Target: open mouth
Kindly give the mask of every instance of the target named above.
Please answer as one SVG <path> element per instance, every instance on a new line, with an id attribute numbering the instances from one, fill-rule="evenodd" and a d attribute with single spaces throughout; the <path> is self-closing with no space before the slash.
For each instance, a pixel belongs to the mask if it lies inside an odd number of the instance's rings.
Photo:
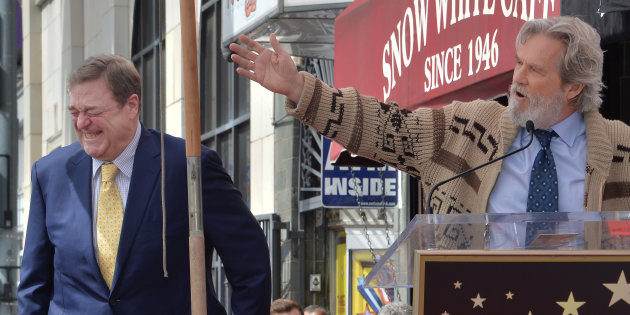
<path id="1" fill-rule="evenodd" d="M 522 101 L 526 99 L 528 99 L 527 98 L 526 94 L 523 93 L 516 90 L 515 90 L 513 94 L 515 99 L 520 100 L 518 101 Z"/>
<path id="2" fill-rule="evenodd" d="M 100 135 L 103 132 L 96 132 L 94 133 L 83 133 L 84 137 L 87 139 L 93 139 Z"/>

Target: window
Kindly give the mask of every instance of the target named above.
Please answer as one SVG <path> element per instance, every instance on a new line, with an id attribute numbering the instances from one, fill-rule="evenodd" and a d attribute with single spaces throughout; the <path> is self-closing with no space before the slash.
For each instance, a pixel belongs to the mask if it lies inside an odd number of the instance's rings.
<path id="1" fill-rule="evenodd" d="M 159 71 L 160 68 L 158 52 L 160 40 L 164 43 L 164 32 L 162 32 L 162 38 L 158 38 L 160 33 L 159 26 L 164 30 L 164 2 L 162 2 L 162 16 L 160 19 L 159 0 L 144 0 L 135 2 L 133 21 L 132 42 L 132 58 L 131 58 L 142 78 L 142 111 L 140 118 L 146 128 L 159 129 L 159 94 L 164 90 L 160 88 Z M 162 61 L 162 69 L 164 69 L 165 61 L 163 56 Z M 164 51 L 164 44 L 161 49 Z"/>
<path id="2" fill-rule="evenodd" d="M 250 206 L 250 180 L 249 175 L 250 145 L 249 80 L 240 77 L 235 71 L 236 65 L 226 60 L 222 55 L 221 42 L 221 3 L 217 1 L 203 0 L 201 9 L 200 94 L 201 138 L 203 144 L 217 151 L 223 161 L 223 165 L 232 178 L 236 186 L 240 190 L 247 205 Z"/>
<path id="3" fill-rule="evenodd" d="M 300 136 L 300 162 L 299 195 L 299 212 L 322 208 L 321 195 L 321 167 L 322 159 L 321 155 L 322 137 L 311 127 L 301 123 Z M 333 86 L 333 77 L 334 61 L 332 60 L 313 58 L 305 58 L 305 70 L 326 83 Z"/>

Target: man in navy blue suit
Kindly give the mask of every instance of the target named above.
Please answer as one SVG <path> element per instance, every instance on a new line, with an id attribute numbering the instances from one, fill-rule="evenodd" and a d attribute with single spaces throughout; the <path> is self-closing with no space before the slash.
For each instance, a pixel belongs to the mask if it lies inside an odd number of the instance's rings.
<path id="1" fill-rule="evenodd" d="M 188 217 L 185 142 L 179 138 L 165 136 L 166 216 L 165 247 L 162 246 L 162 230 L 160 140 L 159 133 L 144 128 L 139 122 L 141 103 L 141 79 L 133 64 L 122 56 L 102 55 L 89 58 L 69 78 L 68 85 L 71 98 L 69 108 L 79 142 L 59 149 L 36 162 L 32 169 L 32 196 L 18 294 L 18 307 L 21 314 L 190 314 L 190 299 L 188 251 Z M 227 277 L 232 287 L 232 309 L 235 314 L 264 314 L 270 312 L 270 277 L 269 254 L 265 236 L 224 169 L 216 152 L 202 147 L 202 199 L 207 259 L 216 248 L 224 264 Z M 210 276 L 206 278 L 208 314 L 225 314 L 225 310 L 216 299 L 212 280 Z M 163 255 L 166 255 L 167 278 L 163 274 Z"/>

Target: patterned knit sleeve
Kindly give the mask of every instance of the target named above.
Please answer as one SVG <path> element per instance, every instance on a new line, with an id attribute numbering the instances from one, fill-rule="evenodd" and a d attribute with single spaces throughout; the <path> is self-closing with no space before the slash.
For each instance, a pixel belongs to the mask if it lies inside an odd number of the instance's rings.
<path id="1" fill-rule="evenodd" d="M 413 111 L 402 109 L 395 103 L 383 103 L 374 97 L 361 95 L 353 88 L 336 89 L 327 85 L 306 72 L 302 72 L 304 79 L 304 88 L 298 104 L 287 99 L 286 108 L 288 113 L 314 128 L 321 134 L 338 142 L 351 152 L 382 163 L 390 165 L 413 175 L 419 175 L 423 164 L 430 160 L 439 149 L 444 141 L 451 110 L 450 106 L 437 109 L 423 108 Z"/>

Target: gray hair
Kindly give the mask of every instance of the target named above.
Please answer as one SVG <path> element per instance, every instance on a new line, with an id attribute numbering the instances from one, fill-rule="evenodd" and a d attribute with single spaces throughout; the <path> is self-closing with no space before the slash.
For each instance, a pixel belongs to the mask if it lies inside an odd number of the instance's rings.
<path id="1" fill-rule="evenodd" d="M 405 303 L 401 302 L 392 302 L 388 304 L 387 304 L 381 308 L 380 312 L 377 314 L 382 315 L 411 315 L 413 310 L 412 307 Z"/>
<path id="2" fill-rule="evenodd" d="M 599 108 L 602 102 L 601 91 L 604 86 L 602 81 L 603 67 L 603 52 L 600 46 L 600 36 L 594 28 L 575 17 L 563 16 L 551 18 L 530 20 L 526 22 L 521 29 L 516 40 L 516 46 L 523 44 L 532 36 L 536 34 L 542 34 L 560 41 L 566 45 L 566 49 L 558 62 L 559 71 L 563 83 L 575 83 L 584 85 L 582 92 L 571 100 L 579 112 L 585 112 L 595 108 Z"/>

